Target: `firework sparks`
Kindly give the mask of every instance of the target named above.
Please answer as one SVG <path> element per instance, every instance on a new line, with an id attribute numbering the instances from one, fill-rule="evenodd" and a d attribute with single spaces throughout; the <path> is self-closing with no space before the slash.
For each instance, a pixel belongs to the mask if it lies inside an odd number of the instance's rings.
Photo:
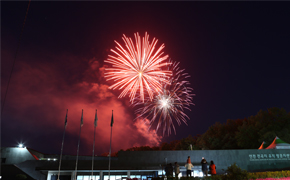
<path id="1" fill-rule="evenodd" d="M 180 70 L 178 66 L 179 63 L 175 62 L 168 66 L 168 67 L 172 69 L 173 76 L 171 80 L 169 78 L 170 84 L 163 84 L 163 89 L 156 95 L 152 101 L 147 100 L 146 103 L 136 102 L 133 106 L 139 106 L 139 105 L 143 106 L 136 110 L 137 115 L 138 113 L 137 119 L 150 119 L 150 124 L 149 129 L 153 124 L 153 123 L 157 121 L 156 132 L 163 124 L 163 136 L 167 129 L 168 135 L 171 134 L 171 126 L 174 131 L 175 135 L 176 133 L 175 127 L 172 120 L 176 120 L 179 126 L 183 121 L 187 126 L 187 119 L 190 119 L 184 112 L 185 108 L 186 109 L 190 110 L 190 105 L 193 105 L 192 100 L 193 96 L 192 92 L 193 88 L 189 87 L 190 83 L 185 79 L 189 77 L 188 73 L 184 73 L 184 69 Z"/>
<path id="2" fill-rule="evenodd" d="M 110 64 L 113 66 L 110 68 L 106 68 L 105 79 L 106 77 L 107 81 L 112 80 L 117 82 L 108 88 L 113 89 L 119 88 L 119 90 L 124 89 L 119 96 L 119 98 L 126 96 L 129 92 L 130 101 L 133 102 L 136 98 L 136 93 L 138 93 L 141 100 L 143 103 L 145 98 L 145 94 L 148 93 L 150 101 L 153 99 L 153 94 L 160 91 L 162 87 L 161 82 L 167 84 L 171 83 L 168 80 L 172 73 L 168 70 L 161 70 L 168 65 L 167 58 L 168 60 L 168 55 L 163 55 L 164 43 L 155 51 L 155 47 L 158 41 L 154 37 L 150 45 L 149 39 L 149 35 L 145 32 L 145 37 L 142 38 L 142 43 L 140 37 L 138 33 L 135 33 L 135 46 L 131 38 L 127 38 L 124 34 L 122 38 L 125 44 L 126 48 L 123 48 L 116 40 L 115 43 L 117 44 L 116 51 L 112 49 L 111 50 L 114 54 L 114 56 L 110 54 L 105 62 Z"/>

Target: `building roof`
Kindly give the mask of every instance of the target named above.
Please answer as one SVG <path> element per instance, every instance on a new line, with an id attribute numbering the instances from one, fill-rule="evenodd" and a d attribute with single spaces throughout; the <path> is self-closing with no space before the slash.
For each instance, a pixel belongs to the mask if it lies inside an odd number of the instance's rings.
<path id="1" fill-rule="evenodd" d="M 285 142 L 282 140 L 277 136 L 276 136 L 272 143 L 265 149 L 290 149 L 290 144 Z"/>
<path id="2" fill-rule="evenodd" d="M 265 141 L 263 141 L 261 145 L 258 149 L 266 149 Z"/>
<path id="3" fill-rule="evenodd" d="M 44 156 L 44 154 L 30 148 L 26 148 L 31 155 L 37 160 L 38 160 Z"/>

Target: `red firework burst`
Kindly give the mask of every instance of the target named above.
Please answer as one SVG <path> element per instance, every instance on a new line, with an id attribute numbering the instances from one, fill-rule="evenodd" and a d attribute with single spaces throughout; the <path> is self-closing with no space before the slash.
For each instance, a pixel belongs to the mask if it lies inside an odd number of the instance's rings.
<path id="1" fill-rule="evenodd" d="M 155 49 L 158 40 L 154 38 L 150 44 L 149 39 L 149 35 L 145 32 L 145 37 L 141 38 L 138 33 L 135 33 L 135 45 L 132 40 L 133 39 L 126 37 L 124 34 L 122 38 L 126 48 L 124 48 L 115 40 L 116 45 L 117 43 L 116 50 L 110 49 L 115 55 L 109 55 L 105 62 L 111 64 L 112 66 L 106 69 L 105 77 L 107 81 L 112 80 L 116 82 L 108 88 L 112 89 L 116 89 L 123 90 L 119 96 L 119 98 L 126 96 L 129 92 L 130 101 L 133 102 L 136 98 L 136 93 L 139 93 L 138 97 L 140 98 L 143 103 L 147 92 L 151 101 L 153 98 L 153 94 L 160 91 L 162 87 L 161 82 L 168 84 L 170 83 L 168 79 L 169 79 L 172 73 L 168 70 L 162 70 L 169 64 L 166 60 L 168 59 L 168 55 L 163 55 L 164 43 L 156 50 Z"/>

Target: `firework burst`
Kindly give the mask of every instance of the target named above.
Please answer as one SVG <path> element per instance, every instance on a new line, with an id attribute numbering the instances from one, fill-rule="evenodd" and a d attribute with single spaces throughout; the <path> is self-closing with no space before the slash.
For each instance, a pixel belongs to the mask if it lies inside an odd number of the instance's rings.
<path id="1" fill-rule="evenodd" d="M 169 136 L 171 133 L 171 126 L 174 131 L 176 135 L 175 125 L 174 127 L 173 121 L 175 120 L 179 126 L 183 121 L 187 126 L 187 119 L 190 119 L 184 112 L 185 109 L 190 110 L 190 105 L 193 105 L 192 100 L 193 96 L 192 92 L 193 88 L 189 87 L 190 83 L 186 80 L 189 76 L 184 70 L 180 70 L 178 66 L 179 63 L 174 62 L 167 67 L 172 70 L 173 75 L 171 79 L 168 79 L 170 83 L 162 83 L 162 90 L 158 92 L 152 101 L 147 99 L 146 103 L 138 102 L 135 103 L 134 106 L 143 106 L 136 110 L 136 114 L 138 114 L 136 119 L 150 119 L 150 124 L 149 129 L 157 121 L 156 132 L 163 124 L 163 136 L 167 130 Z"/>
<path id="2" fill-rule="evenodd" d="M 135 33 L 135 45 L 132 40 L 133 39 L 126 37 L 124 34 L 122 38 L 125 44 L 126 48 L 124 48 L 115 40 L 116 45 L 117 43 L 116 50 L 110 49 L 115 55 L 109 55 L 105 62 L 110 64 L 113 66 L 106 69 L 105 77 L 107 81 L 112 80 L 116 82 L 108 88 L 112 89 L 116 89 L 123 90 L 119 96 L 119 98 L 123 97 L 129 94 L 130 100 L 133 104 L 137 93 L 143 103 L 147 93 L 149 95 L 149 99 L 152 100 L 155 92 L 161 91 L 162 86 L 160 82 L 167 84 L 171 83 L 167 80 L 171 77 L 171 71 L 167 70 L 163 70 L 168 64 L 167 60 L 169 55 L 163 55 L 164 43 L 156 50 L 155 49 L 158 40 L 154 38 L 150 44 L 149 39 L 149 35 L 145 32 L 145 37 L 141 38 L 138 33 Z"/>

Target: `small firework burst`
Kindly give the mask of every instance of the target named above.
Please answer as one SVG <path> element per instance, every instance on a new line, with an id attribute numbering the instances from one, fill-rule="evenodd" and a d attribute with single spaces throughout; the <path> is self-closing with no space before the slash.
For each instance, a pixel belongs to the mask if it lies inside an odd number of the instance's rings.
<path id="1" fill-rule="evenodd" d="M 189 118 L 184 111 L 185 109 L 190 110 L 190 105 L 193 105 L 192 101 L 194 94 L 192 94 L 193 88 L 189 87 L 190 83 L 186 79 L 190 76 L 178 67 L 179 63 L 174 62 L 168 65 L 168 69 L 170 69 L 173 74 L 172 78 L 168 79 L 169 83 L 162 83 L 162 90 L 157 93 L 152 101 L 148 100 L 144 103 L 140 102 L 136 102 L 133 106 L 143 106 L 136 110 L 137 119 L 150 119 L 150 124 L 149 129 L 156 121 L 157 123 L 156 132 L 163 125 L 163 136 L 167 130 L 169 136 L 171 133 L 171 126 L 176 134 L 175 125 L 174 127 L 173 121 L 175 120 L 179 126 L 183 121 L 187 126 L 187 120 Z"/>

